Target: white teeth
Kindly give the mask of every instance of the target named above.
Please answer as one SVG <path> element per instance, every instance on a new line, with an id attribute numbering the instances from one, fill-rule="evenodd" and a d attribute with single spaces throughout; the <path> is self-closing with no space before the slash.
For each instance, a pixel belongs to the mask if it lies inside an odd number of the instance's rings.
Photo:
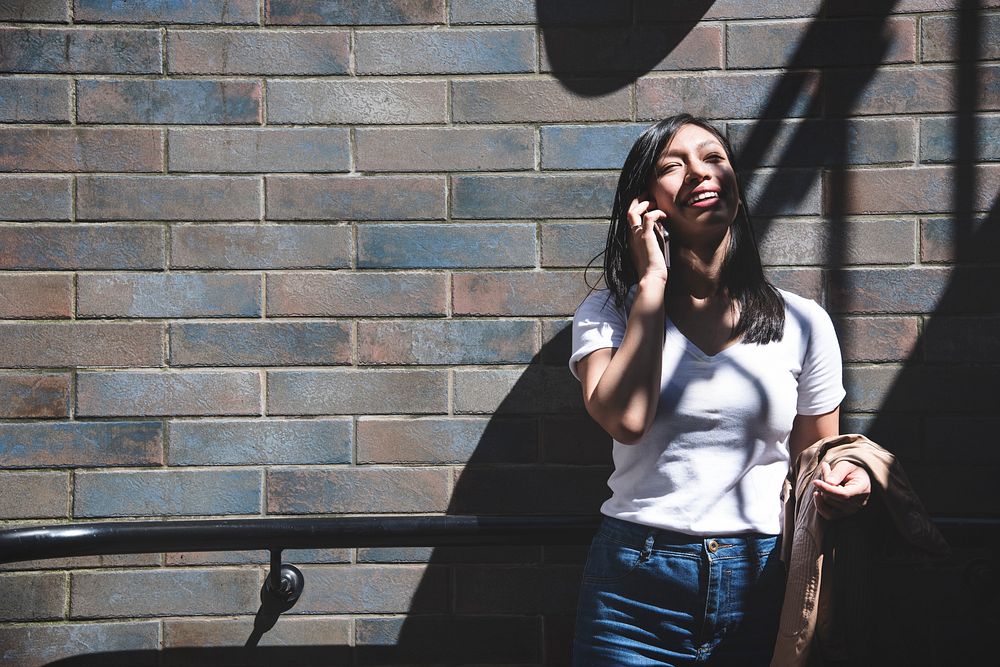
<path id="1" fill-rule="evenodd" d="M 689 199 L 687 203 L 691 204 L 708 199 L 718 197 L 718 192 L 706 191 L 700 193 L 693 197 Z"/>

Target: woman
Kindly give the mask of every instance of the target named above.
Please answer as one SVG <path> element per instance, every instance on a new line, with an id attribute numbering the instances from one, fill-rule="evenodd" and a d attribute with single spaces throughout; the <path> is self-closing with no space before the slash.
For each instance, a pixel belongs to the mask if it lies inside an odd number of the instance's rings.
<path id="1" fill-rule="evenodd" d="M 844 396 L 840 352 L 830 319 L 815 302 L 775 288 L 765 279 L 728 143 L 709 123 L 682 113 L 653 125 L 639 137 L 626 159 L 617 188 L 604 260 L 605 289 L 592 291 L 576 312 L 570 367 L 581 382 L 587 411 L 614 439 L 615 470 L 608 483 L 614 494 L 601 508 L 605 517 L 589 553 L 578 612 L 574 660 L 580 666 L 722 664 L 767 665 L 773 648 L 785 576 L 775 548 L 780 530 L 780 490 L 791 458 L 818 439 L 839 433 L 839 406 Z M 822 516 L 833 519 L 857 511 L 865 502 L 871 485 L 864 469 L 842 461 L 816 486 Z"/>

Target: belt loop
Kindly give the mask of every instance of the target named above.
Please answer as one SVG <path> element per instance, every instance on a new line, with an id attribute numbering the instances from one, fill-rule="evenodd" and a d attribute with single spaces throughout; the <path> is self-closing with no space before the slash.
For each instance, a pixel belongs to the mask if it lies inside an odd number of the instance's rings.
<path id="1" fill-rule="evenodd" d="M 656 531 L 655 529 L 650 529 L 647 536 L 642 550 L 640 554 L 640 561 L 644 562 L 649 559 L 655 541 Z"/>

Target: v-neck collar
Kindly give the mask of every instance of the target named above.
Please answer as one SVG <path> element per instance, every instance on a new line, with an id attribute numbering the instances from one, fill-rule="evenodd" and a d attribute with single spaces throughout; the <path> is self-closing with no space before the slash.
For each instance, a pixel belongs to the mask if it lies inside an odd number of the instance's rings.
<path id="1" fill-rule="evenodd" d="M 688 338 L 673 322 L 669 317 L 665 318 L 666 335 L 674 338 L 677 343 L 693 356 L 703 361 L 712 362 L 724 357 L 743 344 L 743 338 L 731 342 L 725 347 L 714 355 L 710 355 L 705 352 Z"/>

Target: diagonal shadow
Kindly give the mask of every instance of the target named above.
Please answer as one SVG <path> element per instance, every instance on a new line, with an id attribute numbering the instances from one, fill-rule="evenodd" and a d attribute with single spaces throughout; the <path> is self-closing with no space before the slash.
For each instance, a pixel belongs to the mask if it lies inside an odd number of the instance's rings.
<path id="1" fill-rule="evenodd" d="M 569 90 L 581 96 L 600 96 L 620 90 L 631 84 L 639 77 L 655 69 L 711 68 L 719 65 L 704 60 L 708 51 L 699 54 L 698 44 L 681 44 L 696 28 L 699 21 L 711 7 L 715 0 L 690 0 L 668 3 L 663 12 L 671 21 L 645 26 L 634 19 L 633 0 L 536 0 L 537 19 L 542 43 L 542 71 L 549 71 Z"/>

